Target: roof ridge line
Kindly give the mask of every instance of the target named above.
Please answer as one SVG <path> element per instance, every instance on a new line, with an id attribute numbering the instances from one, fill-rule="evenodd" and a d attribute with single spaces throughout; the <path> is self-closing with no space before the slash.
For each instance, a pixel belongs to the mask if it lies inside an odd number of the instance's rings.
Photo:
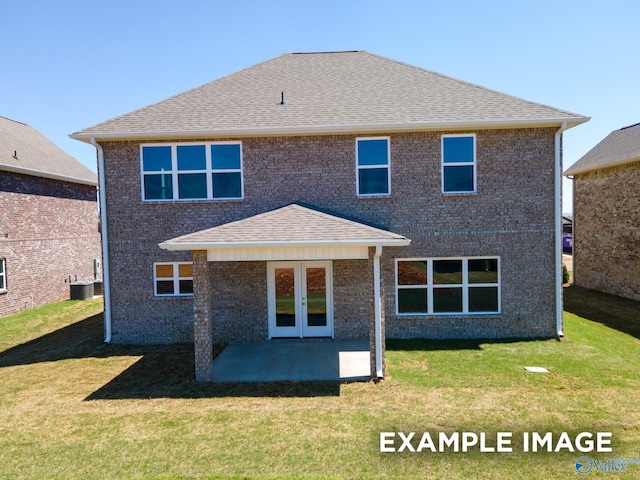
<path id="1" fill-rule="evenodd" d="M 29 127 L 30 125 L 27 124 L 23 122 L 18 121 L 14 119 L 0 115 L 0 118 L 16 123 Z"/>

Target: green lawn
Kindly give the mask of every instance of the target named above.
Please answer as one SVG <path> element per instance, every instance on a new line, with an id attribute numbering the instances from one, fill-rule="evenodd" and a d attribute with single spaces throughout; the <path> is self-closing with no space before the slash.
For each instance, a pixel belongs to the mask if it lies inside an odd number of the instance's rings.
<path id="1" fill-rule="evenodd" d="M 580 453 L 423 453 L 379 454 L 379 432 L 510 431 L 517 439 L 523 432 L 612 431 L 614 452 L 605 454 L 586 454 L 598 459 L 640 456 L 640 304 L 571 287 L 565 290 L 565 338 L 561 341 L 387 341 L 388 378 L 379 383 L 288 383 L 233 385 L 200 384 L 193 381 L 193 351 L 190 345 L 146 347 L 103 345 L 99 301 L 65 302 L 0 319 L 0 478 L 108 479 L 113 478 L 432 478 L 551 479 L 580 477 L 573 466 Z M 523 370 L 527 365 L 545 366 L 551 373 L 537 375 Z M 640 465 L 630 465 L 622 478 L 640 478 Z M 593 473 L 594 478 L 606 478 L 616 474 Z"/>

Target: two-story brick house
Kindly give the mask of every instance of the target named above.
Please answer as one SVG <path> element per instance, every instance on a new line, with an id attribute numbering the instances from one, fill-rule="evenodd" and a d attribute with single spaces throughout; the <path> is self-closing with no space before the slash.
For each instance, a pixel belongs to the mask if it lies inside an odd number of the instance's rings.
<path id="1" fill-rule="evenodd" d="M 97 193 L 97 176 L 77 160 L 63 151 L 33 127 L 11 119 L 0 117 L 0 317 L 70 297 L 70 282 L 78 280 L 93 280 L 97 270 L 94 266 L 101 256 Z"/>
<path id="2" fill-rule="evenodd" d="M 384 375 L 384 338 L 459 338 L 552 337 L 561 334 L 561 276 L 560 207 L 561 131 L 588 120 L 582 116 L 530 102 L 369 53 L 358 51 L 283 55 L 166 100 L 75 133 L 71 136 L 98 147 L 105 227 L 106 340 L 121 343 L 195 342 L 196 379 L 212 379 L 211 343 L 264 342 L 277 337 L 369 339 L 372 378 Z"/>

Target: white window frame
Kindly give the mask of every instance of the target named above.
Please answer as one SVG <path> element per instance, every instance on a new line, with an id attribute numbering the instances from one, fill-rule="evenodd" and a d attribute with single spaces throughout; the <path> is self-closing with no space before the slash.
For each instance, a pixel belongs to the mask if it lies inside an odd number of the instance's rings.
<path id="1" fill-rule="evenodd" d="M 154 296 L 162 298 L 185 297 L 193 297 L 193 293 L 186 293 L 184 294 L 180 293 L 180 280 L 189 280 L 193 281 L 193 277 L 181 277 L 179 274 L 179 265 L 193 265 L 193 262 L 153 262 L 153 284 Z M 170 294 L 159 294 L 157 290 L 157 281 L 169 281 L 170 277 L 157 277 L 156 272 L 156 265 L 172 265 L 173 269 L 173 276 L 172 278 L 174 286 L 174 293 Z"/>
<path id="2" fill-rule="evenodd" d="M 498 256 L 471 256 L 467 257 L 444 257 L 422 258 L 395 258 L 395 314 L 398 316 L 474 316 L 501 315 L 502 311 L 501 306 L 501 258 Z M 497 287 L 498 299 L 497 297 L 498 310 L 490 312 L 469 312 L 469 289 L 478 287 Z M 437 286 L 433 284 L 433 262 L 441 260 L 462 261 L 462 283 Z M 435 289 L 448 287 L 462 288 L 463 306 L 462 312 L 434 312 L 434 298 L 433 293 Z M 398 280 L 398 263 L 416 261 L 427 262 L 427 285 L 399 285 Z M 497 283 L 469 283 L 468 268 L 468 264 L 469 260 L 497 260 Z M 399 312 L 399 297 L 398 292 L 402 289 L 424 289 L 427 288 L 427 312 Z"/>
<path id="3" fill-rule="evenodd" d="M 376 137 L 357 137 L 355 144 L 355 165 L 356 169 L 355 173 L 356 189 L 356 193 L 358 197 L 386 197 L 391 195 L 391 167 L 390 140 L 390 136 L 380 136 Z M 387 179 L 388 191 L 384 193 L 360 194 L 359 170 L 363 169 L 371 169 L 382 168 L 384 164 L 368 165 L 359 166 L 358 149 L 358 145 L 360 141 L 369 141 L 371 140 L 386 140 L 387 144 L 387 162 L 386 166 L 387 170 Z"/>
<path id="4" fill-rule="evenodd" d="M 441 190 L 442 194 L 447 195 L 477 194 L 478 190 L 477 181 L 477 139 L 475 133 L 467 133 L 465 134 L 443 134 L 441 138 Z M 454 138 L 456 137 L 473 137 L 473 162 L 455 162 L 445 163 L 444 158 L 444 138 Z M 473 170 L 473 190 L 453 191 L 445 191 L 445 167 L 454 167 L 456 166 L 472 166 Z"/>
<path id="5" fill-rule="evenodd" d="M 218 142 L 191 142 L 169 143 L 146 143 L 140 144 L 140 179 L 141 197 L 143 202 L 182 202 L 215 201 L 237 201 L 244 200 L 243 150 L 241 141 L 222 141 Z M 144 172 L 144 164 L 143 149 L 146 147 L 171 147 L 171 160 L 172 166 L 170 171 L 154 172 Z M 179 191 L 178 176 L 181 174 L 194 174 L 193 173 L 206 174 L 207 190 L 207 194 L 206 198 L 179 198 Z M 216 145 L 238 145 L 240 152 L 240 168 L 236 169 L 213 169 L 211 154 L 211 147 Z M 178 170 L 177 148 L 183 146 L 205 146 L 206 169 L 202 170 Z M 161 174 L 167 174 L 172 176 L 172 199 L 146 199 L 145 194 L 144 175 L 159 175 Z M 213 186 L 213 175 L 217 173 L 240 173 L 240 197 L 214 197 Z"/>
<path id="6" fill-rule="evenodd" d="M 7 279 L 6 264 L 6 260 L 4 257 L 0 257 L 0 278 L 2 278 L 2 282 L 1 283 L 2 287 L 0 287 L 0 293 L 5 293 L 7 290 Z"/>

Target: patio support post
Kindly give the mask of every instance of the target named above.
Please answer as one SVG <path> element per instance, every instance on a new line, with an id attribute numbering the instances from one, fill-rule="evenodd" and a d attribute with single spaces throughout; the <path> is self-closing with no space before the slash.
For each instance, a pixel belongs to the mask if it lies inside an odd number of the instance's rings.
<path id="1" fill-rule="evenodd" d="M 207 259 L 207 252 L 204 250 L 192 251 L 193 269 L 194 303 L 194 341 L 195 363 L 195 375 L 196 381 L 213 381 L 212 316 L 212 293 L 210 271 L 210 264 Z"/>
<path id="2" fill-rule="evenodd" d="M 371 373 L 372 378 L 384 378 L 384 358 L 383 360 L 384 348 L 383 315 L 381 288 L 380 258 L 382 253 L 382 246 L 376 245 L 373 260 L 374 306 L 374 328 L 373 343 L 370 338 L 371 366 L 372 364 Z"/>

